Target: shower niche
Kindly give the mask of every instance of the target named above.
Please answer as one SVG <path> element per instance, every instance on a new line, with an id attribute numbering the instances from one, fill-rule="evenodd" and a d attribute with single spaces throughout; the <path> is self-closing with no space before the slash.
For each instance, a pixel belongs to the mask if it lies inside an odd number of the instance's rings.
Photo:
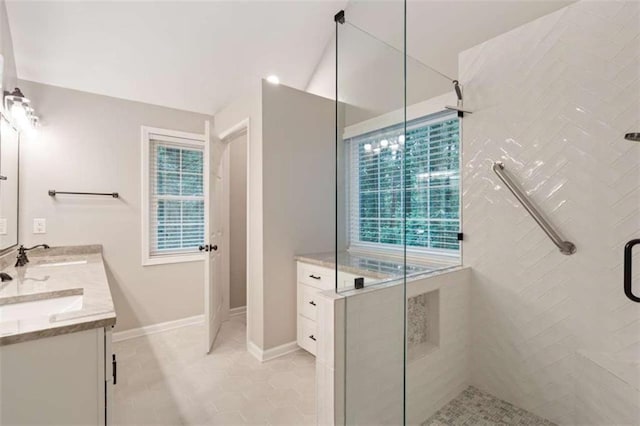
<path id="1" fill-rule="evenodd" d="M 427 355 L 438 349 L 440 330 L 439 323 L 440 315 L 439 311 L 440 303 L 440 290 L 435 290 L 413 296 L 407 298 L 407 335 L 406 339 L 407 343 L 407 361 L 411 362 Z"/>

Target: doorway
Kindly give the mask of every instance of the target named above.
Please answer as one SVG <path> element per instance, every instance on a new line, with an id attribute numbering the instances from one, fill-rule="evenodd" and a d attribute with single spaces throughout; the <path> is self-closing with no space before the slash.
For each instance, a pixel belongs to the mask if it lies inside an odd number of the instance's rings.
<path id="1" fill-rule="evenodd" d="M 222 217 L 224 232 L 224 245 L 230 249 L 226 252 L 223 262 L 224 271 L 221 286 L 227 317 L 236 317 L 246 324 L 246 341 L 249 349 L 251 338 L 253 311 L 251 281 L 251 255 L 249 240 L 251 233 L 250 221 L 248 215 L 251 203 L 249 194 L 251 187 L 249 179 L 251 142 L 249 118 L 245 118 L 233 126 L 219 133 L 217 137 L 222 143 L 223 148 L 222 161 L 225 165 L 223 175 L 223 207 Z"/>
<path id="2" fill-rule="evenodd" d="M 232 135 L 229 140 L 227 149 L 229 153 L 229 189 L 228 193 L 229 225 L 229 310 L 231 316 L 245 314 L 247 303 L 247 218 L 247 131 Z"/>

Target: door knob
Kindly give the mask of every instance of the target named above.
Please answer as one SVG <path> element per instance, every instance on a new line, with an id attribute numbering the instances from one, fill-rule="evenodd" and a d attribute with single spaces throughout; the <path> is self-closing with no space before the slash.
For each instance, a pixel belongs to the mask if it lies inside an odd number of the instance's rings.
<path id="1" fill-rule="evenodd" d="M 210 246 L 213 251 L 217 251 L 218 250 L 218 246 L 216 245 L 212 245 L 214 246 Z"/>
<path id="2" fill-rule="evenodd" d="M 209 245 L 201 245 L 198 247 L 199 251 L 207 251 L 208 253 L 209 249 Z"/>

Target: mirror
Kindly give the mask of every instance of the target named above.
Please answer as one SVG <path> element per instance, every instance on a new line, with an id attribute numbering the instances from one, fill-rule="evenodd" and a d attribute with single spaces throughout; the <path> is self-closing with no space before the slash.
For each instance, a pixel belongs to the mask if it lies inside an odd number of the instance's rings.
<path id="1" fill-rule="evenodd" d="M 0 252 L 17 245 L 18 241 L 18 200 L 19 178 L 19 138 L 18 133 L 8 122 L 5 117 L 3 111 L 0 126 Z M 3 76 L 2 67 L 3 59 L 0 55 L 0 83 Z M 3 94 L 5 89 L 3 86 L 1 90 Z"/>

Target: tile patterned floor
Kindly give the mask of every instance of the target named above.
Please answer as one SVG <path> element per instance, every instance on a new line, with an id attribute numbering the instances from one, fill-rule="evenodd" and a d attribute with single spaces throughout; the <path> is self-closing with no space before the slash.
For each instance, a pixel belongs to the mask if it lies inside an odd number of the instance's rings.
<path id="1" fill-rule="evenodd" d="M 302 350 L 265 363 L 260 363 L 247 353 L 245 348 L 246 318 L 236 316 L 223 325 L 211 355 L 204 354 L 204 326 L 191 326 L 116 343 L 114 349 L 118 357 L 118 382 L 114 390 L 114 424 L 121 425 L 315 425 L 315 359 Z"/>
<path id="2" fill-rule="evenodd" d="M 424 426 L 492 426 L 496 425 L 523 426 L 556 426 L 555 424 L 524 410 L 471 386 L 464 391 L 457 397 L 421 425 Z"/>

